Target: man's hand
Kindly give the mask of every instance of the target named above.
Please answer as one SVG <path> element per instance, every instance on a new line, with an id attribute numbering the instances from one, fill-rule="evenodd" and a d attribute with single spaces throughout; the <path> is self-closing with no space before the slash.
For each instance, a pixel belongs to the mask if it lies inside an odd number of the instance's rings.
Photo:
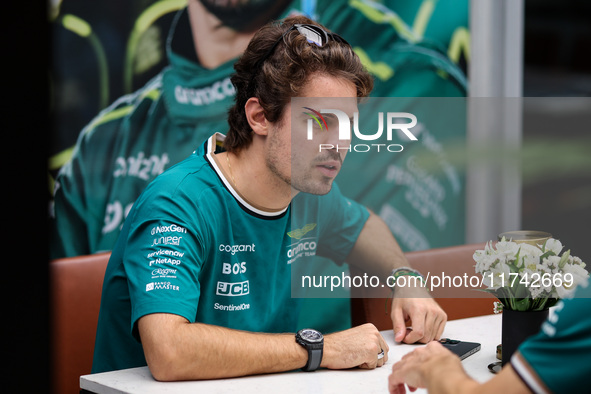
<path id="1" fill-rule="evenodd" d="M 443 347 L 439 342 L 430 342 L 428 345 L 417 349 L 403 356 L 401 360 L 394 365 L 388 380 L 388 386 L 390 394 L 406 393 L 406 384 L 412 392 L 417 388 L 426 388 L 432 385 L 438 385 L 443 386 L 443 382 L 438 381 L 442 378 L 445 379 L 446 374 L 456 377 L 459 375 L 465 375 L 459 357 Z M 464 379 L 469 379 L 466 375 Z"/>
<path id="2" fill-rule="evenodd" d="M 492 393 L 515 394 L 523 394 L 531 392 L 523 381 L 512 368 L 511 364 L 507 364 L 497 375 L 483 384 L 479 383 L 468 376 L 463 368 L 459 357 L 444 347 L 438 342 L 434 341 L 403 356 L 401 360 L 393 365 L 391 374 L 388 380 L 388 389 L 391 394 L 405 394 L 407 385 L 411 392 L 419 388 L 426 388 L 430 394 L 473 393 L 485 394 Z"/>
<path id="3" fill-rule="evenodd" d="M 324 345 L 323 358 L 320 366 L 331 369 L 346 369 L 356 367 L 367 369 L 371 369 L 382 366 L 387 360 L 389 347 L 377 329 L 373 324 L 370 323 L 335 333 L 326 335 L 324 339 Z M 383 358 L 378 359 L 378 355 L 381 351 L 385 352 Z"/>
<path id="4" fill-rule="evenodd" d="M 396 287 L 392 306 L 391 315 L 394 325 L 395 340 L 398 342 L 413 343 L 418 341 L 424 343 L 440 338 L 447 320 L 446 314 L 431 297 L 425 288 L 419 287 Z M 390 274 L 393 268 L 410 266 L 387 225 L 374 213 L 370 211 L 370 215 L 351 252 L 346 261 L 357 267 L 363 272 L 370 272 L 383 278 Z M 406 323 L 408 319 L 412 320 L 413 331 L 406 336 Z"/>
<path id="5" fill-rule="evenodd" d="M 392 301 L 391 315 L 396 342 L 413 343 L 417 342 L 426 343 L 440 339 L 447 321 L 447 315 L 423 288 L 396 288 L 395 292 L 395 296 Z M 406 326 L 407 320 L 412 320 L 412 330 L 407 330 Z"/>

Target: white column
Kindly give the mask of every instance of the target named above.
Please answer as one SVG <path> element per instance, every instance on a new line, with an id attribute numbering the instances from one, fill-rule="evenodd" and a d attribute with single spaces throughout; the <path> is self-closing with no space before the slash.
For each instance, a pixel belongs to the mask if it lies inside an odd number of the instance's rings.
<path id="1" fill-rule="evenodd" d="M 521 179 L 519 161 L 516 155 L 500 150 L 503 145 L 515 149 L 521 146 L 522 130 L 521 104 L 523 72 L 523 28 L 524 0 L 470 0 L 470 11 L 471 52 L 469 70 L 468 145 L 480 152 L 485 146 L 495 150 L 493 154 L 475 155 L 468 154 L 469 159 L 467 173 L 467 204 L 466 243 L 478 242 L 494 239 L 499 232 L 521 229 Z"/>

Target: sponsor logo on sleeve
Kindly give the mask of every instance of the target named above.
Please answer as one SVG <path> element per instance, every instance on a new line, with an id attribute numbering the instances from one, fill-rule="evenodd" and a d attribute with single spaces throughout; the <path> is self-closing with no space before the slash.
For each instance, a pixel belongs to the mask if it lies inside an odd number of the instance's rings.
<path id="1" fill-rule="evenodd" d="M 162 290 L 179 291 L 179 286 L 171 284 L 171 282 L 152 282 L 147 284 L 146 285 L 146 292 L 158 290 Z"/>
<path id="2" fill-rule="evenodd" d="M 151 229 L 151 235 L 154 235 L 162 233 L 168 233 L 172 232 L 183 233 L 187 233 L 187 232 L 186 228 L 173 224 L 172 225 L 166 226 L 156 226 Z"/>
<path id="3" fill-rule="evenodd" d="M 157 268 L 152 271 L 152 278 L 176 278 L 176 274 L 177 270 L 176 269 L 162 268 Z"/>
<path id="4" fill-rule="evenodd" d="M 179 246 L 181 242 L 182 238 L 183 237 L 173 236 L 161 236 L 163 237 L 154 238 L 152 246 L 164 245 Z"/>

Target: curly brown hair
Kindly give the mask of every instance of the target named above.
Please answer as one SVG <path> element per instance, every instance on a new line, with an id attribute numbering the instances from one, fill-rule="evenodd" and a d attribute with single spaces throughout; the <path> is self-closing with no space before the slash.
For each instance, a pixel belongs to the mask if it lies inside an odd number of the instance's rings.
<path id="1" fill-rule="evenodd" d="M 224 143 L 225 150 L 236 153 L 250 145 L 252 141 L 252 130 L 247 120 L 244 107 L 250 97 L 257 97 L 267 120 L 275 123 L 280 120 L 284 109 L 292 97 L 297 97 L 312 74 L 319 73 L 347 80 L 353 83 L 357 89 L 357 97 L 367 97 L 373 88 L 373 80 L 349 44 L 332 39 L 321 47 L 307 42 L 306 37 L 294 30 L 283 34 L 295 24 L 308 24 L 317 26 L 329 32 L 326 28 L 304 16 L 288 17 L 282 21 L 270 23 L 259 30 L 254 36 L 243 54 L 234 66 L 235 72 L 231 79 L 236 90 L 235 103 L 228 113 L 228 121 L 230 128 Z M 261 64 L 257 64 L 283 35 L 283 39 L 268 58 Z"/>

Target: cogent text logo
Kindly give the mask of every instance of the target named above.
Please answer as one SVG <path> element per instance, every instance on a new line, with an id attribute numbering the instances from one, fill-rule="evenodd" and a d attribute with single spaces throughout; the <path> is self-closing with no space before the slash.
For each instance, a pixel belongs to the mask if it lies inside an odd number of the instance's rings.
<path id="1" fill-rule="evenodd" d="M 230 245 L 220 244 L 218 249 L 221 252 L 231 253 L 233 255 L 237 253 L 238 252 L 255 252 L 255 249 L 256 245 L 254 244 L 246 244 Z"/>
<path id="2" fill-rule="evenodd" d="M 400 131 L 412 141 L 417 141 L 416 136 L 409 130 L 418 124 L 416 116 L 410 113 L 402 112 L 388 112 L 385 116 L 383 111 L 378 113 L 378 130 L 372 134 L 363 134 L 359 129 L 359 113 L 355 111 L 352 125 L 348 115 L 343 111 L 335 109 L 321 109 L 319 112 L 308 107 L 302 107 L 311 112 L 303 112 L 310 117 L 307 122 L 307 140 L 313 140 L 313 130 L 315 122 L 319 127 L 321 131 L 329 129 L 326 121 L 322 114 L 331 114 L 335 116 L 338 122 L 339 132 L 339 140 L 344 141 L 351 141 L 351 126 L 353 126 L 353 132 L 358 139 L 364 141 L 374 141 L 382 137 L 384 130 L 384 117 L 386 117 L 386 135 L 388 142 L 393 140 L 393 131 Z M 346 143 L 342 145 L 324 144 L 319 144 L 319 151 L 334 149 L 338 151 L 343 151 L 368 152 L 374 150 L 378 152 L 385 149 L 389 152 L 400 152 L 405 148 L 400 144 L 384 144 L 380 143 L 366 144 L 354 144 Z M 405 119 L 405 123 L 400 121 Z"/>

